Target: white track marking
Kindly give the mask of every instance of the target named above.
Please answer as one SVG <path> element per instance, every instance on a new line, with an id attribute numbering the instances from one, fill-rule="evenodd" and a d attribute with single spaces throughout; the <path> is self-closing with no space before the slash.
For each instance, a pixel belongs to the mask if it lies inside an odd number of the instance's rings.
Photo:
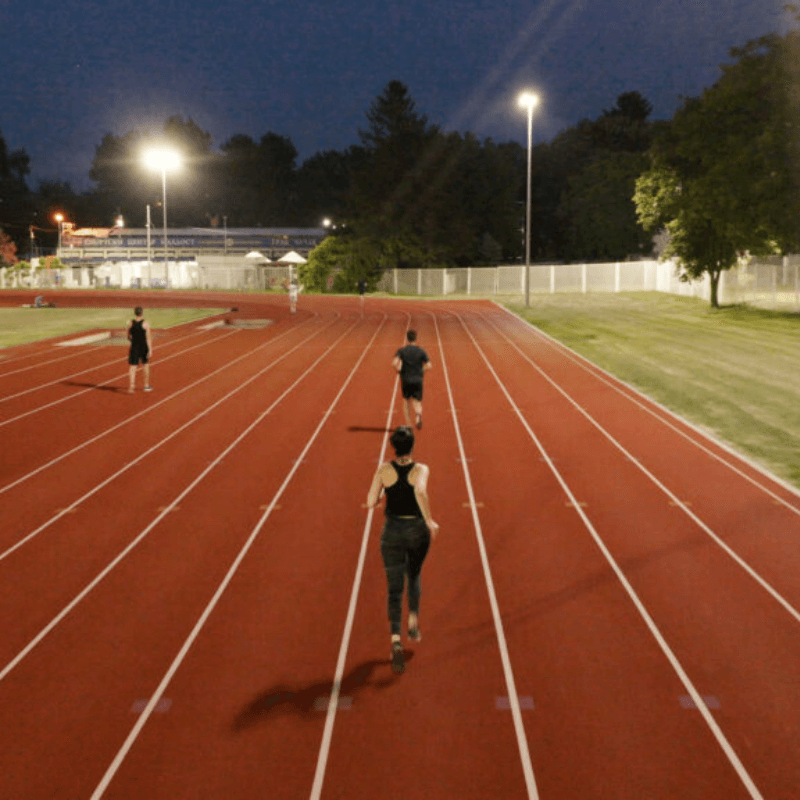
<path id="1" fill-rule="evenodd" d="M 362 541 L 351 593 L 342 640 L 339 651 L 332 688 L 328 702 L 325 723 L 309 800 L 320 800 L 329 753 L 340 690 L 355 614 L 357 600 L 360 588 L 370 531 L 375 508 L 369 508 L 362 536 Z M 388 430 L 393 416 L 398 383 L 395 377 L 392 384 L 391 400 L 386 422 L 387 432 L 384 433 L 378 463 L 382 463 L 385 456 L 386 446 L 389 436 Z"/>
<path id="2" fill-rule="evenodd" d="M 105 430 L 99 434 L 87 440 L 12 482 L 0 488 L 0 495 L 5 492 L 31 478 L 73 454 L 94 443 L 116 430 L 145 415 L 150 413 L 162 405 L 195 387 L 212 377 L 285 337 L 292 333 L 311 320 L 307 320 L 296 328 L 288 330 L 265 343 L 230 361 L 199 379 L 151 404 L 144 409 Z M 307 339 L 299 344 L 304 344 Z"/>
<path id="3" fill-rule="evenodd" d="M 132 460 L 128 462 L 121 468 L 64 508 L 40 526 L 6 550 L 0 553 L 0 562 L 45 530 L 61 518 L 75 509 L 82 503 L 185 430 L 271 369 L 317 334 L 324 332 L 324 327 L 321 331 L 317 331 L 284 353 L 278 358 L 240 384 L 235 388 L 200 412 Z M 329 352 L 330 348 L 324 352 Z"/>
<path id="4" fill-rule="evenodd" d="M 68 353 L 59 357 L 36 363 L 29 366 L 6 372 L 0 373 L 0 379 L 23 372 L 37 369 L 49 364 L 61 362 L 73 358 L 95 352 L 96 348 L 89 347 Z M 3 366 L 11 362 L 2 362 Z"/>
<path id="5" fill-rule="evenodd" d="M 168 686 L 239 567 L 308 452 L 355 374 L 377 335 L 385 323 L 386 315 L 367 344 L 300 454 L 294 460 L 294 464 L 240 551 L 158 686 L 120 749 L 114 758 L 91 796 L 89 800 L 98 800 L 104 793 Z"/>
<path id="6" fill-rule="evenodd" d="M 453 396 L 438 324 L 434 315 L 434 321 L 452 418 L 457 439 L 461 463 L 468 494 L 471 511 L 493 617 L 513 721 L 529 800 L 538 800 L 538 793 L 522 717 L 518 695 L 501 616 L 492 577 L 470 475 L 467 458 L 462 440 L 455 401 Z"/>
<path id="7" fill-rule="evenodd" d="M 81 390 L 31 409 L 26 412 L 0 422 L 0 427 L 4 426 L 75 398 L 90 392 L 96 391 L 97 387 L 106 385 L 114 381 L 126 378 L 128 374 L 126 371 L 90 387 Z M 175 358 L 181 357 L 194 350 L 205 347 L 229 336 L 236 335 L 237 331 L 216 338 L 213 340 L 194 345 L 171 355 L 159 358 L 157 363 L 160 365 Z M 62 383 L 66 379 L 61 379 L 52 383 Z M 119 359 L 115 363 L 119 363 Z"/>
<path id="8" fill-rule="evenodd" d="M 63 361 L 90 353 L 96 352 L 96 347 L 87 346 L 69 353 L 59 355 L 59 357 L 39 362 L 30 366 L 8 372 L 0 372 L 0 379 L 12 375 L 22 372 L 37 369 L 46 365 Z M 11 363 L 44 355 L 46 356 L 52 350 L 43 348 L 42 350 L 29 354 L 14 357 L 0 362 L 0 366 L 5 366 Z M 193 326 L 207 319 L 223 315 L 209 315 L 211 316 L 201 318 L 187 322 L 181 322 L 160 328 L 158 330 L 170 330 L 184 326 Z M 47 345 L 50 341 L 50 347 L 57 343 L 52 343 L 52 339 L 46 339 L 39 342 L 43 345 Z"/>
<path id="9" fill-rule="evenodd" d="M 161 511 L 145 529 L 128 545 L 47 624 L 0 672 L 1 682 L 83 599 L 155 528 L 162 519 L 166 516 L 232 451 L 290 392 L 304 380 L 327 355 L 358 323 L 356 322 L 303 372 L 292 384 L 206 467 L 188 486 L 165 507 Z M 293 468 L 292 473 L 301 464 L 298 459 Z M 268 509 L 267 514 L 271 512 L 274 502 Z"/>
<path id="10" fill-rule="evenodd" d="M 104 362 L 53 380 L 46 383 L 31 387 L 22 391 L 9 395 L 0 397 L 0 402 L 4 402 L 50 387 L 58 385 L 71 378 L 109 366 L 118 366 L 120 362 L 120 357 Z M 162 346 L 170 347 L 187 339 L 198 338 L 204 334 L 193 333 L 188 335 L 174 340 Z M 185 352 L 210 343 L 211 342 L 205 341 L 200 344 L 180 352 Z M 98 385 L 103 385 L 119 378 L 127 375 L 127 371 L 121 376 L 117 376 L 106 381 Z M 167 360 L 181 354 L 177 353 L 162 360 Z M 219 339 L 225 338 L 220 335 Z"/>
<path id="11" fill-rule="evenodd" d="M 683 502 L 604 428 L 593 417 L 550 377 L 506 335 L 499 331 L 524 359 L 618 450 L 656 486 L 669 498 L 673 505 L 680 509 L 754 580 L 798 622 L 800 622 L 800 612 L 762 577 L 706 524 Z"/>
<path id="12" fill-rule="evenodd" d="M 462 326 L 469 336 L 478 352 L 511 406 L 566 495 L 639 613 L 691 698 L 753 800 L 763 800 L 763 797 L 708 708 L 703 698 L 695 687 L 676 656 L 671 649 L 641 600 L 581 507 L 578 501 L 563 478 L 494 369 L 484 352 L 463 321 L 459 317 Z"/>
<path id="13" fill-rule="evenodd" d="M 648 397 L 635 387 L 617 378 L 591 361 L 503 307 L 499 306 L 511 318 L 529 328 L 555 350 L 601 382 L 605 384 L 642 409 L 698 448 L 767 494 L 782 505 L 796 514 L 800 515 L 800 509 L 790 503 L 722 457 L 654 411 L 652 405 L 669 417 L 692 429 L 702 440 L 711 442 L 734 458 L 749 465 L 753 469 L 790 492 L 800 500 L 800 491 L 795 487 L 745 455 L 736 451 L 728 444 L 698 427 L 692 422 L 681 417 L 675 412 L 653 399 Z M 633 397 L 620 389 L 621 385 L 638 397 Z"/>

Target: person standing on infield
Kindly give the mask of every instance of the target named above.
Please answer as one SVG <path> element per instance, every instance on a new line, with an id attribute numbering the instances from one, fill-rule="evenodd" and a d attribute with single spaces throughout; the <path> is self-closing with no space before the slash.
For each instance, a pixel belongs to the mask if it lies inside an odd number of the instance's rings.
<path id="1" fill-rule="evenodd" d="M 423 378 L 424 372 L 432 367 L 427 352 L 415 344 L 417 335 L 414 330 L 409 329 L 406 334 L 407 344 L 396 353 L 392 363 L 400 375 L 402 395 L 404 399 L 404 411 L 406 423 L 411 427 L 412 409 L 414 413 L 417 428 L 422 429 L 422 412 Z"/>
<path id="2" fill-rule="evenodd" d="M 129 385 L 128 392 L 133 394 L 135 387 L 135 377 L 138 364 L 142 362 L 144 371 L 144 392 L 152 391 L 150 384 L 150 366 L 149 361 L 153 351 L 151 330 L 147 321 L 143 319 L 143 308 L 138 306 L 134 310 L 135 318 L 129 321 L 127 328 L 127 337 L 130 343 L 130 347 L 128 360 L 129 366 Z"/>
<path id="3" fill-rule="evenodd" d="M 371 508 L 377 506 L 382 494 L 386 494 L 385 521 L 380 540 L 381 553 L 387 578 L 387 606 L 391 637 L 391 660 L 393 672 L 400 674 L 405 670 L 405 657 L 401 634 L 402 600 L 405 576 L 408 575 L 408 636 L 415 641 L 420 641 L 419 616 L 421 588 L 420 579 L 422 566 L 432 541 L 439 532 L 439 525 L 432 519 L 427 490 L 429 471 L 428 465 L 413 462 L 412 453 L 415 439 L 412 427 L 400 426 L 391 434 L 390 441 L 395 451 L 395 459 L 382 464 L 376 472 L 368 493 L 367 506 Z"/>

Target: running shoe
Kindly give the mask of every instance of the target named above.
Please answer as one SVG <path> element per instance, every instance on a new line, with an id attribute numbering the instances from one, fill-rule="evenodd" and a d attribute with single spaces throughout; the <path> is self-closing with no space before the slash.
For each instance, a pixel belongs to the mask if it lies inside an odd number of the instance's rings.
<path id="1" fill-rule="evenodd" d="M 416 425 L 417 429 L 421 429 L 422 427 L 422 419 L 421 415 L 417 415 L 416 421 Z"/>
<path id="2" fill-rule="evenodd" d="M 408 634 L 409 638 L 416 642 L 420 642 L 422 637 L 421 632 L 418 625 L 408 629 Z"/>
<path id="3" fill-rule="evenodd" d="M 148 386 L 150 385 L 146 386 L 145 385 L 144 390 L 145 392 L 149 392 L 153 391 L 153 390 L 152 386 Z"/>
<path id="4" fill-rule="evenodd" d="M 391 660 L 392 669 L 395 674 L 402 674 L 405 669 L 404 649 L 401 641 L 396 641 L 392 643 Z"/>

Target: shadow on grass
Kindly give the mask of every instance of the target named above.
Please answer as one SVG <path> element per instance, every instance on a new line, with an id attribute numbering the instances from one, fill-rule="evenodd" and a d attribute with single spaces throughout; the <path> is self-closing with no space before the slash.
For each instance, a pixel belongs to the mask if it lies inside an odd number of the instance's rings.
<path id="1" fill-rule="evenodd" d="M 237 714 L 232 726 L 234 732 L 242 731 L 253 727 L 277 715 L 322 716 L 326 711 L 333 685 L 332 679 L 304 685 L 291 685 L 283 684 L 270 687 L 258 695 Z M 339 706 L 349 708 L 355 695 L 368 689 L 380 690 L 390 686 L 400 678 L 392 673 L 390 659 L 384 660 L 370 660 L 355 666 L 343 677 L 339 690 Z M 413 651 L 406 650 L 406 662 L 412 661 L 414 655 Z"/>

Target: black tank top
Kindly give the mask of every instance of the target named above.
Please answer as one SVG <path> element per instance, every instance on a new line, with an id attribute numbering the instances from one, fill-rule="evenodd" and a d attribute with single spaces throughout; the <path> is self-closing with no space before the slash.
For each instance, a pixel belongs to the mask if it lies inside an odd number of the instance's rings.
<path id="1" fill-rule="evenodd" d="M 130 337 L 131 347 L 142 350 L 147 348 L 146 332 L 143 328 L 144 320 L 139 320 L 133 319 L 130 329 L 131 339 Z"/>
<path id="2" fill-rule="evenodd" d="M 400 465 L 393 461 L 391 463 L 397 474 L 398 480 L 392 485 L 384 488 L 387 500 L 385 510 L 386 516 L 401 517 L 423 517 L 414 492 L 414 488 L 408 481 L 408 475 L 415 463 Z"/>

